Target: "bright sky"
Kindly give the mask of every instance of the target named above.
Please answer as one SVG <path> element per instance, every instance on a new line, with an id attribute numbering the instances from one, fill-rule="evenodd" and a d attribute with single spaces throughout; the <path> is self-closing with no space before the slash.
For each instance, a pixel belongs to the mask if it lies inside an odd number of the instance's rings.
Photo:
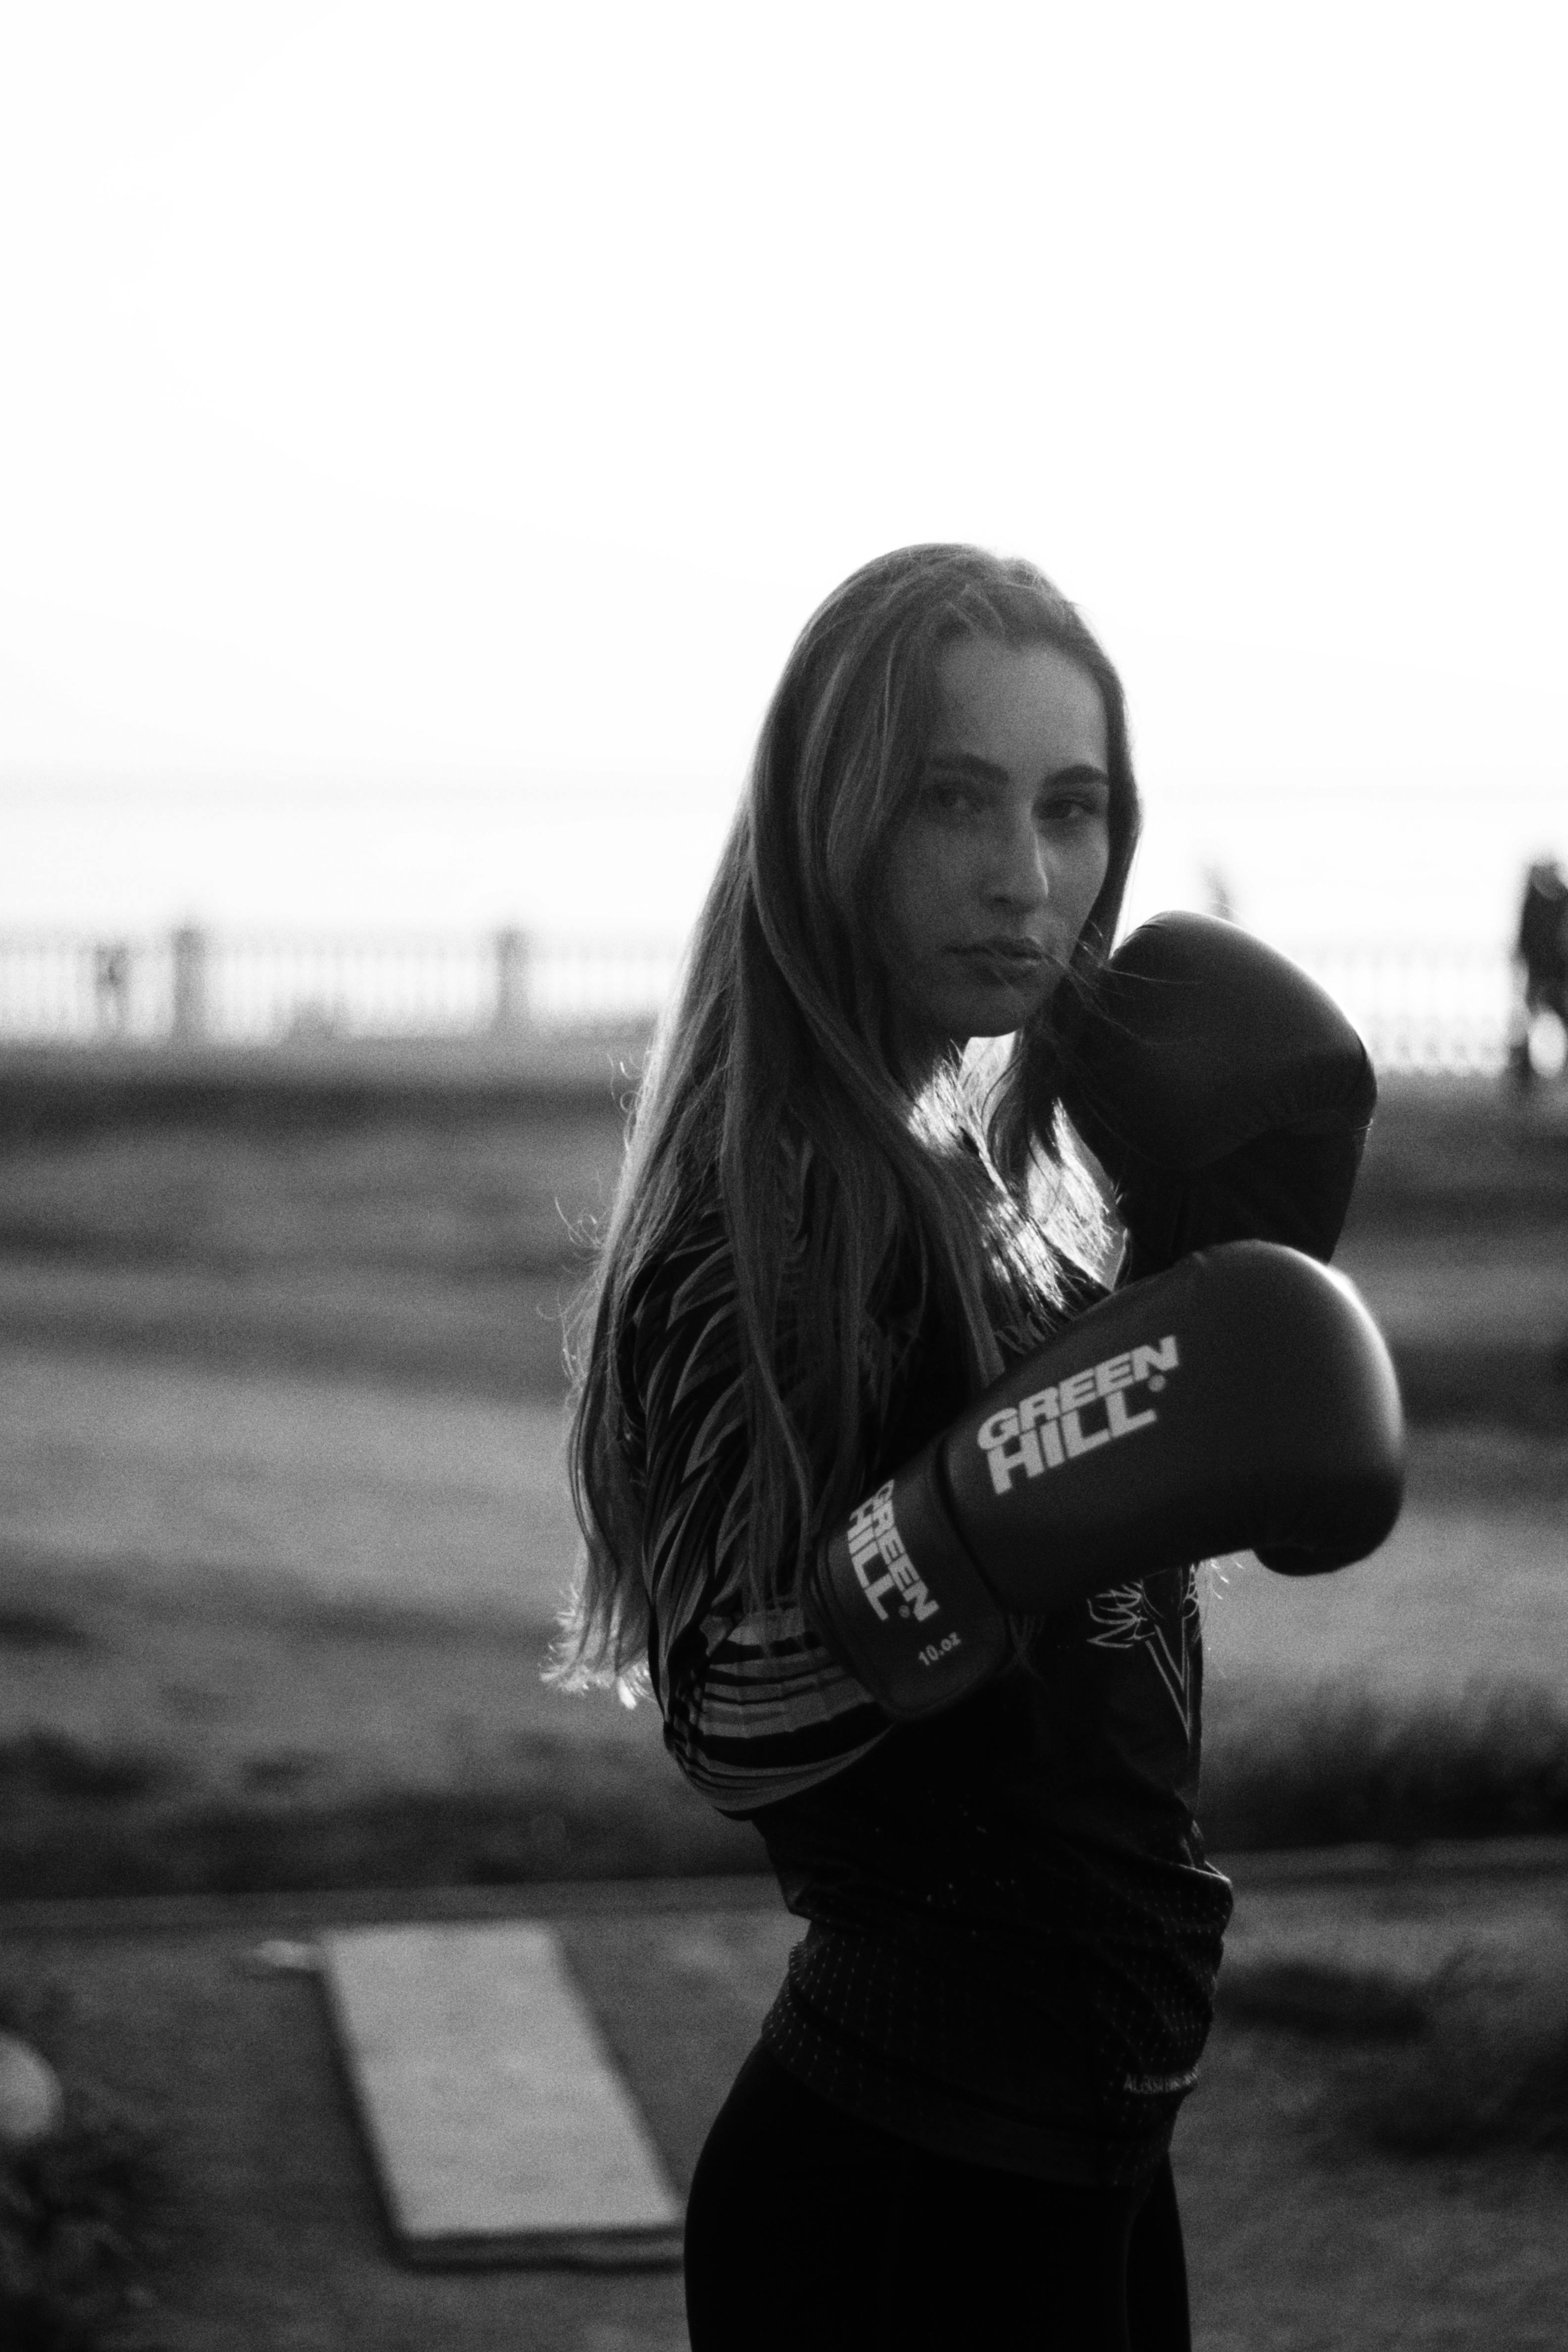
<path id="1" fill-rule="evenodd" d="M 1568 843 L 1568 329 L 1562 12 L 1513 0 L 1316 0 L 1313 6 L 821 0 L 511 6 L 474 0 L 54 1 L 4 13 L 0 62 L 0 927 L 159 923 L 455 928 L 513 917 L 574 933 L 679 931 L 694 910 L 763 704 L 796 628 L 837 578 L 888 545 L 955 536 L 1031 554 L 1084 604 L 1125 673 L 1151 816 L 1139 902 L 1200 901 L 1202 865 L 1223 867 L 1244 917 L 1285 939 L 1368 929 L 1489 938 L 1510 922 L 1522 858 Z"/>

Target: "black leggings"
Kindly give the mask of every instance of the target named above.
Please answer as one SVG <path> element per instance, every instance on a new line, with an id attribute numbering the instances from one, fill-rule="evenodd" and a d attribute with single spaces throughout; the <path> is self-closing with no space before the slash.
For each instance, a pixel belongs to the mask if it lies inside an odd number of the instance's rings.
<path id="1" fill-rule="evenodd" d="M 1169 2165 L 1133 2189 L 1083 2188 L 1044 2181 L 931 2155 L 841 2112 L 809 2091 L 759 2047 L 745 2063 L 708 2137 L 694 2176 L 686 2224 L 686 2302 L 692 2352 L 884 2352 L 975 2345 L 1002 2352 L 1191 2352 L 1181 2224 Z"/>

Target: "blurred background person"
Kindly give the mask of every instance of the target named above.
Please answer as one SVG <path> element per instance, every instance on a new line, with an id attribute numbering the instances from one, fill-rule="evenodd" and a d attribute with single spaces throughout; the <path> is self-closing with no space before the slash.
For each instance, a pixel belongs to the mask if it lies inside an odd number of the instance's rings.
<path id="1" fill-rule="evenodd" d="M 1561 1067 L 1568 1026 L 1568 885 L 1558 859 L 1550 856 L 1532 862 L 1528 871 L 1521 911 L 1515 953 L 1521 998 L 1520 1024 L 1511 1056 L 1516 1081 L 1521 1089 L 1528 1089 L 1538 1074 L 1538 1061 Z M 1555 1054 L 1537 1042 L 1537 1024 L 1544 1014 L 1556 1024 Z"/>

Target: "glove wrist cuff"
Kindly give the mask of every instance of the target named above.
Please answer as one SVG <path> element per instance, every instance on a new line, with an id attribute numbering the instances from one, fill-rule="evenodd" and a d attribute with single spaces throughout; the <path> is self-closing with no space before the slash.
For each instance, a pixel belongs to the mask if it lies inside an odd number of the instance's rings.
<path id="1" fill-rule="evenodd" d="M 823 1637 L 891 1716 L 916 1720 L 958 1703 L 1005 1663 L 1009 1646 L 1005 1619 L 956 1533 L 940 1491 L 938 1449 L 933 1445 L 863 1502 L 823 1548 L 818 1559 L 814 1596 Z"/>

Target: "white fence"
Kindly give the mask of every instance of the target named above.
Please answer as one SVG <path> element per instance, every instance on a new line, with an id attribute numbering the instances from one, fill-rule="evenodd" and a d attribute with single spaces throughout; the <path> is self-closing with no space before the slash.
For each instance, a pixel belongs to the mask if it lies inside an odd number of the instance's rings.
<path id="1" fill-rule="evenodd" d="M 1382 1070 L 1495 1073 L 1502 1068 L 1520 1027 L 1520 994 L 1511 956 L 1504 947 L 1396 943 L 1374 945 L 1343 941 L 1290 945 L 1289 951 L 1336 998 L 1365 1040 L 1374 1063 Z"/>
<path id="2" fill-rule="evenodd" d="M 586 943 L 546 940 L 511 929 L 487 936 L 226 936 L 188 928 L 161 938 L 119 940 L 0 934 L 0 1038 L 67 1041 L 150 1040 L 265 1042 L 338 1036 L 433 1036 L 592 1028 L 643 1021 L 658 1008 L 673 982 L 680 949 L 668 942 Z"/>
<path id="3" fill-rule="evenodd" d="M 190 929 L 151 940 L 0 934 L 0 1040 L 171 1040 L 264 1041 L 331 1036 L 429 1036 L 576 1030 L 643 1021 L 657 1011 L 673 982 L 680 949 L 671 942 L 564 942 L 508 930 L 484 937 L 226 936 Z M 1516 993 L 1510 957 L 1502 948 L 1348 942 L 1295 943 L 1289 950 L 1345 1007 L 1383 1069 L 1489 1072 L 1502 1067 L 1514 1030 Z"/>

